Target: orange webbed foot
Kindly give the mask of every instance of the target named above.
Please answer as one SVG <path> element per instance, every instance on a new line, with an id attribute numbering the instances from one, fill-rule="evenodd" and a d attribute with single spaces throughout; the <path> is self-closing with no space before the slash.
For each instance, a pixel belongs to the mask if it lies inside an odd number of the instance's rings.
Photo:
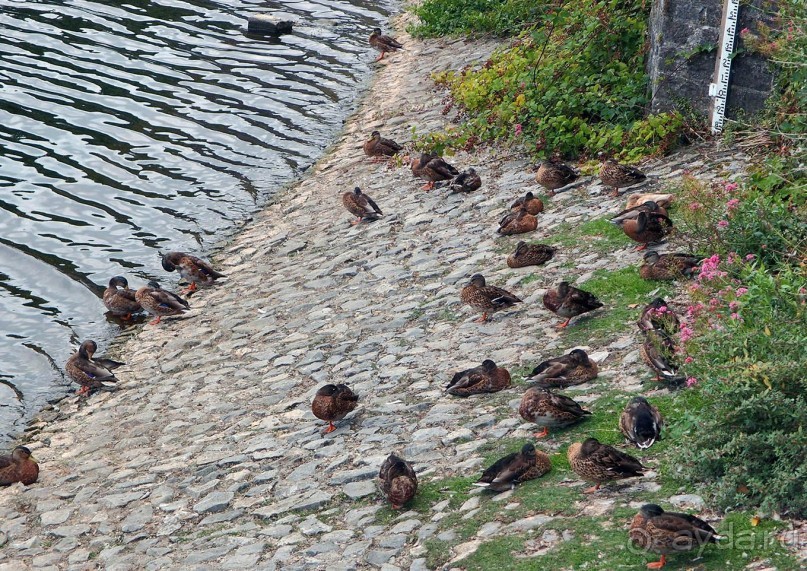
<path id="1" fill-rule="evenodd" d="M 474 321 L 478 323 L 486 322 L 488 317 L 486 312 L 484 312 L 481 317 L 476 320 Z"/>
<path id="2" fill-rule="evenodd" d="M 647 244 L 643 244 L 639 246 L 635 249 L 635 251 L 639 251 L 643 250 L 647 248 Z"/>
<path id="3" fill-rule="evenodd" d="M 328 434 L 336 430 L 336 426 L 332 423 L 334 422 L 329 422 L 329 426 L 325 428 L 325 430 L 321 433 L 324 434 Z"/>
<path id="4" fill-rule="evenodd" d="M 571 317 L 564 322 L 563 323 L 558 325 L 557 327 L 560 328 L 566 328 L 569 324 L 571 320 Z"/>
<path id="5" fill-rule="evenodd" d="M 583 489 L 583 493 L 589 494 L 592 493 L 597 492 L 595 491 L 599 490 L 600 486 L 599 484 L 596 485 L 591 487 L 584 490 Z"/>
<path id="6" fill-rule="evenodd" d="M 647 568 L 650 569 L 659 569 L 663 568 L 666 564 L 666 556 L 662 555 L 661 559 L 657 562 L 652 562 L 647 564 Z"/>
<path id="7" fill-rule="evenodd" d="M 542 431 L 535 433 L 534 432 L 534 437 L 537 438 L 543 438 L 549 435 L 548 427 L 543 427 Z"/>
<path id="8" fill-rule="evenodd" d="M 161 321 L 161 316 L 158 316 L 157 318 L 149 322 L 149 325 L 156 325 L 160 323 Z"/>

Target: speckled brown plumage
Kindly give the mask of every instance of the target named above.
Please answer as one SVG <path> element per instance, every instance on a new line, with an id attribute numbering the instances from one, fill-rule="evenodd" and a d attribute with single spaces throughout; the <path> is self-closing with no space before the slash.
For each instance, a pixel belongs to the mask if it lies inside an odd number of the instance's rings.
<path id="1" fill-rule="evenodd" d="M 135 296 L 136 292 L 128 287 L 128 281 L 122 276 L 115 276 L 109 280 L 108 287 L 104 290 L 102 299 L 105 306 L 113 315 L 126 319 L 130 318 L 132 314 L 144 310 L 136 300 Z"/>
<path id="2" fill-rule="evenodd" d="M 411 465 L 403 459 L 391 453 L 381 466 L 379 473 L 379 484 L 380 488 L 387 499 L 392 505 L 393 509 L 399 509 L 411 499 L 413 498 L 416 493 L 418 485 L 417 477 L 415 472 Z"/>
<path id="3" fill-rule="evenodd" d="M 312 412 L 316 417 L 329 423 L 328 427 L 322 432 L 326 434 L 336 430 L 334 422 L 342 419 L 348 414 L 355 409 L 358 403 L 358 397 L 346 384 L 326 384 L 318 390 L 312 402 Z"/>
<path id="4" fill-rule="evenodd" d="M 536 182 L 548 190 L 550 196 L 554 195 L 556 190 L 574 182 L 579 176 L 577 172 L 567 165 L 553 158 L 541 163 L 536 173 Z"/>
<path id="5" fill-rule="evenodd" d="M 519 268 L 534 265 L 541 265 L 547 262 L 554 256 L 556 249 L 546 244 L 529 244 L 523 241 L 519 241 L 514 252 L 507 259 L 507 265 L 511 268 Z"/>
<path id="6" fill-rule="evenodd" d="M 648 280 L 673 280 L 685 278 L 690 278 L 697 274 L 700 264 L 700 257 L 682 253 L 674 253 L 660 254 L 654 251 L 648 251 L 644 256 L 642 265 L 639 269 L 639 273 L 642 278 Z"/>
<path id="7" fill-rule="evenodd" d="M 211 286 L 215 280 L 226 276 L 214 270 L 210 264 L 195 256 L 182 252 L 168 252 L 162 256 L 162 268 L 169 272 L 178 271 L 181 277 L 190 284 L 188 291 L 195 291 L 198 286 Z"/>
<path id="8" fill-rule="evenodd" d="M 611 222 L 620 225 L 621 220 L 634 219 L 638 218 L 639 214 L 642 212 L 649 214 L 659 214 L 664 216 L 668 215 L 666 208 L 654 201 L 649 200 L 622 211 L 610 218 Z"/>
<path id="9" fill-rule="evenodd" d="M 381 210 L 371 197 L 361 191 L 360 187 L 355 187 L 352 192 L 345 192 L 342 196 L 342 202 L 345 208 L 352 214 L 358 218 L 351 223 L 354 225 L 362 221 L 372 221 L 376 220 L 383 214 Z"/>
<path id="10" fill-rule="evenodd" d="M 601 308 L 603 305 L 593 294 L 572 286 L 567 281 L 561 281 L 556 288 L 549 288 L 543 296 L 543 303 L 546 308 L 561 317 L 566 318 L 565 322 L 559 325 L 559 327 L 566 327 L 573 317 Z"/>
<path id="11" fill-rule="evenodd" d="M 497 392 L 510 387 L 511 378 L 509 373 L 504 367 L 498 367 L 494 361 L 487 359 L 479 366 L 456 373 L 446 388 L 447 393 L 457 396 L 465 397 L 476 394 Z"/>
<path id="12" fill-rule="evenodd" d="M 0 456 L 0 486 L 4 486 L 19 482 L 27 486 L 37 482 L 39 471 L 39 466 L 28 448 L 24 446 L 16 446 L 10 455 L 6 455 Z"/>
<path id="13" fill-rule="evenodd" d="M 599 488 L 602 483 L 614 480 L 628 478 L 643 475 L 643 467 L 639 460 L 608 445 L 602 444 L 595 438 L 588 438 L 583 443 L 578 442 L 571 444 L 567 452 L 567 456 L 572 470 L 585 480 L 596 483 L 594 487 L 586 490 L 587 493 L 592 492 Z"/>
<path id="14" fill-rule="evenodd" d="M 574 349 L 570 353 L 544 361 L 534 368 L 528 378 L 539 386 L 546 388 L 566 387 L 581 384 L 597 377 L 598 373 L 598 365 L 589 358 L 586 352 L 581 349 Z"/>
<path id="15" fill-rule="evenodd" d="M 382 34 L 380 28 L 375 28 L 369 37 L 369 42 L 371 46 L 381 53 L 380 54 L 375 61 L 379 61 L 388 53 L 394 52 L 404 48 L 404 46 L 394 38 L 388 35 Z"/>
<path id="16" fill-rule="evenodd" d="M 620 416 L 619 425 L 620 430 L 628 441 L 641 449 L 646 449 L 653 445 L 656 441 L 661 439 L 661 432 L 664 422 L 658 409 L 647 401 L 644 397 L 636 396 L 628 402 Z"/>
<path id="17" fill-rule="evenodd" d="M 643 359 L 656 375 L 656 381 L 666 383 L 670 388 L 680 386 L 685 379 L 678 372 L 678 364 L 676 358 L 676 346 L 672 337 L 662 330 L 652 329 L 643 332 L 644 339 L 639 351 Z"/>
<path id="18" fill-rule="evenodd" d="M 698 517 L 687 514 L 671 512 L 666 512 L 659 506 L 655 504 L 645 504 L 633 519 L 630 526 L 629 537 L 634 545 L 648 551 L 660 554 L 661 560 L 646 565 L 648 569 L 661 569 L 666 563 L 666 555 L 678 552 L 687 552 L 698 549 L 710 543 L 717 543 L 720 537 L 710 525 Z"/>
<path id="19" fill-rule="evenodd" d="M 541 451 L 536 449 L 532 443 L 526 443 L 519 452 L 510 454 L 502 458 L 485 470 L 475 485 L 484 487 L 495 492 L 499 492 L 511 489 L 517 484 L 540 477 L 551 470 L 551 461 L 548 455 Z"/>
<path id="20" fill-rule="evenodd" d="M 430 154 L 424 153 L 418 158 L 412 160 L 411 167 L 413 175 L 428 181 L 422 188 L 424 190 L 431 190 L 436 182 L 450 180 L 460 174 L 459 171 L 454 167 L 441 158 Z"/>
<path id="21" fill-rule="evenodd" d="M 618 196 L 619 188 L 629 187 L 644 181 L 647 177 L 643 172 L 636 168 L 631 166 L 621 164 L 611 158 L 606 158 L 602 155 L 601 160 L 602 160 L 599 171 L 599 177 L 604 185 L 613 188 L 611 196 Z"/>
<path id="22" fill-rule="evenodd" d="M 642 244 L 636 250 L 641 250 L 647 247 L 648 244 L 660 241 L 672 230 L 673 226 L 672 221 L 666 216 L 656 213 L 649 213 L 642 211 L 634 218 L 627 218 L 615 221 L 616 224 L 620 226 L 625 234 L 633 240 Z"/>
<path id="23" fill-rule="evenodd" d="M 523 395 L 519 408 L 519 414 L 524 420 L 535 423 L 544 429 L 540 432 L 535 434 L 536 439 L 546 436 L 551 428 L 561 428 L 573 425 L 591 414 L 572 399 L 564 395 L 554 394 L 545 388 L 537 387 L 531 387 Z"/>
<path id="24" fill-rule="evenodd" d="M 368 157 L 378 158 L 381 157 L 389 157 L 393 156 L 403 148 L 403 147 L 396 142 L 390 139 L 382 138 L 379 131 L 373 131 L 371 134 L 371 138 L 366 141 L 363 146 L 363 150 Z"/>
<path id="25" fill-rule="evenodd" d="M 458 175 L 450 182 L 449 187 L 452 193 L 468 193 L 479 189 L 482 184 L 481 178 L 474 168 L 470 167 Z"/>
<path id="26" fill-rule="evenodd" d="M 486 321 L 488 313 L 493 313 L 522 302 L 518 297 L 507 291 L 499 287 L 486 285 L 485 278 L 480 274 L 475 274 L 467 285 L 461 290 L 460 295 L 461 301 L 476 309 L 483 311 L 483 314 L 478 321 Z"/>
<path id="27" fill-rule="evenodd" d="M 124 364 L 112 360 L 106 359 L 97 362 L 92 358 L 97 349 L 97 344 L 92 340 L 85 340 L 81 344 L 77 352 L 69 357 L 65 365 L 65 369 L 69 377 L 82 387 L 78 394 L 82 395 L 94 390 L 114 390 L 114 388 L 103 383 L 115 383 L 119 382 L 112 370 Z"/>
<path id="28" fill-rule="evenodd" d="M 528 213 L 526 208 L 522 207 L 517 211 L 509 212 L 500 222 L 500 226 L 497 232 L 503 235 L 513 235 L 525 233 L 533 231 L 537 228 L 537 221 L 536 217 Z"/>
<path id="29" fill-rule="evenodd" d="M 150 281 L 146 286 L 139 288 L 136 292 L 136 299 L 141 307 L 156 317 L 148 324 L 158 324 L 163 316 L 171 316 L 180 315 L 186 312 L 189 308 L 188 302 L 172 292 L 162 289 L 156 281 Z"/>
<path id="30" fill-rule="evenodd" d="M 542 201 L 539 197 L 535 197 L 531 191 L 528 191 L 524 196 L 519 198 L 511 204 L 511 211 L 518 212 L 523 206 L 529 214 L 534 216 L 540 213 L 544 210 L 544 205 Z"/>

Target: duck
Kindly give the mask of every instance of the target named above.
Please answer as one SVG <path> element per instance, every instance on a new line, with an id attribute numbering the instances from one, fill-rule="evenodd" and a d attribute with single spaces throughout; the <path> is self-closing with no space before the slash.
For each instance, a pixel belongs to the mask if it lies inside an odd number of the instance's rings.
<path id="1" fill-rule="evenodd" d="M 599 153 L 601 163 L 599 171 L 599 177 L 604 185 L 612 188 L 611 196 L 615 197 L 618 196 L 619 188 L 629 187 L 645 181 L 647 177 L 643 172 L 634 167 L 618 163 L 615 159 L 608 157 L 605 154 Z"/>
<path id="2" fill-rule="evenodd" d="M 661 439 L 661 431 L 664 423 L 661 415 L 657 407 L 649 403 L 647 399 L 641 396 L 635 396 L 626 405 L 619 419 L 619 428 L 629 443 L 636 445 L 640 449 L 646 449 L 653 445 L 656 441 Z"/>
<path id="3" fill-rule="evenodd" d="M 19 482 L 27 486 L 31 485 L 37 481 L 39 473 L 39 467 L 29 448 L 22 446 L 18 446 L 13 449 L 12 454 L 0 456 L 0 486 L 10 485 Z"/>
<path id="4" fill-rule="evenodd" d="M 611 446 L 601 443 L 595 438 L 589 438 L 582 442 L 576 442 L 570 445 L 567 452 L 567 457 L 573 471 L 584 479 L 596 483 L 593 487 L 586 489 L 583 493 L 592 493 L 600 488 L 601 484 L 609 481 L 639 476 L 643 475 L 644 468 L 639 460 Z"/>
<path id="5" fill-rule="evenodd" d="M 352 192 L 345 192 L 342 196 L 342 202 L 345 208 L 352 214 L 358 218 L 350 223 L 356 225 L 363 221 L 371 222 L 376 220 L 383 215 L 381 210 L 371 197 L 361 191 L 360 187 L 355 187 Z"/>
<path id="6" fill-rule="evenodd" d="M 411 161 L 411 168 L 414 176 L 427 180 L 428 182 L 420 188 L 423 190 L 431 190 L 434 186 L 436 182 L 450 180 L 460 174 L 458 170 L 452 165 L 448 163 L 443 159 L 432 154 L 422 153 L 420 157 Z"/>
<path id="7" fill-rule="evenodd" d="M 128 282 L 124 276 L 115 276 L 109 280 L 108 287 L 104 290 L 102 299 L 105 306 L 113 315 L 125 320 L 130 320 L 133 314 L 144 310 L 136 300 L 135 295 L 136 292 L 128 287 Z"/>
<path id="8" fill-rule="evenodd" d="M 615 222 L 629 238 L 641 244 L 635 250 L 642 250 L 646 248 L 648 244 L 661 241 L 672 230 L 673 224 L 670 218 L 664 215 L 657 213 L 648 213 L 641 210 L 635 218 L 624 218 Z"/>
<path id="9" fill-rule="evenodd" d="M 139 288 L 136 292 L 136 299 L 144 309 L 156 317 L 148 324 L 153 325 L 159 324 L 163 316 L 171 316 L 180 315 L 186 312 L 190 308 L 188 302 L 172 292 L 162 289 L 157 281 L 152 280 L 148 282 L 147 286 Z"/>
<path id="10" fill-rule="evenodd" d="M 483 275 L 479 274 L 474 274 L 467 285 L 460 291 L 460 298 L 462 302 L 472 307 L 483 311 L 482 316 L 476 321 L 481 322 L 487 321 L 488 313 L 493 313 L 511 307 L 517 303 L 522 303 L 522 300 L 513 294 L 501 288 L 494 286 L 488 286 Z"/>
<path id="11" fill-rule="evenodd" d="M 198 286 L 208 287 L 212 285 L 216 279 L 226 276 L 213 269 L 211 265 L 205 261 L 193 255 L 182 252 L 168 252 L 162 256 L 162 265 L 163 269 L 169 272 L 178 271 L 182 279 L 190 283 L 185 293 L 195 292 Z"/>
<path id="12" fill-rule="evenodd" d="M 554 157 L 542 162 L 541 162 L 535 176 L 536 181 L 542 186 L 547 189 L 549 196 L 555 196 L 555 191 L 575 181 L 579 177 L 579 173 L 567 165 L 562 162 L 558 158 Z"/>
<path id="13" fill-rule="evenodd" d="M 449 183 L 449 187 L 452 193 L 469 193 L 479 189 L 482 184 L 481 178 L 480 176 L 473 167 L 470 167 L 458 175 Z"/>
<path id="14" fill-rule="evenodd" d="M 418 484 L 416 473 L 412 467 L 408 462 L 394 454 L 390 454 L 383 463 L 380 469 L 378 477 L 381 490 L 394 509 L 399 509 L 416 495 Z"/>
<path id="15" fill-rule="evenodd" d="M 400 144 L 390 139 L 382 138 L 379 131 L 375 130 L 371 133 L 371 138 L 366 141 L 363 145 L 364 154 L 375 159 L 394 156 L 403 148 Z"/>
<path id="16" fill-rule="evenodd" d="M 519 414 L 525 420 L 536 424 L 542 427 L 542 431 L 534 434 L 534 438 L 542 438 L 548 435 L 550 428 L 562 428 L 570 426 L 582 420 L 592 413 L 584 409 L 575 401 L 566 395 L 554 394 L 544 387 L 530 387 L 524 394 L 519 406 Z"/>
<path id="17" fill-rule="evenodd" d="M 666 208 L 651 200 L 649 200 L 626 209 L 611 217 L 611 222 L 618 225 L 623 220 L 638 218 L 638 215 L 642 212 L 649 214 L 660 214 L 664 216 L 668 215 Z"/>
<path id="18" fill-rule="evenodd" d="M 519 483 L 538 478 L 551 471 L 551 460 L 547 454 L 539 450 L 530 442 L 522 446 L 521 451 L 510 454 L 500 459 L 484 471 L 480 478 L 474 485 L 482 487 L 495 492 L 500 492 L 512 489 Z"/>
<path id="19" fill-rule="evenodd" d="M 348 414 L 355 409 L 358 403 L 358 397 L 346 384 L 327 384 L 318 389 L 312 402 L 312 412 L 316 417 L 329 423 L 322 434 L 327 434 L 337 429 L 333 422 L 343 419 Z"/>
<path id="20" fill-rule="evenodd" d="M 544 210 L 544 205 L 542 200 L 534 195 L 530 190 L 524 196 L 519 198 L 511 204 L 510 211 L 518 212 L 523 206 L 529 214 L 534 216 L 540 213 Z"/>
<path id="21" fill-rule="evenodd" d="M 404 46 L 394 38 L 388 35 L 383 35 L 380 28 L 375 28 L 369 37 L 369 44 L 378 51 L 380 52 L 380 54 L 375 61 L 379 61 L 384 58 L 385 54 L 397 51 L 404 48 Z"/>
<path id="22" fill-rule="evenodd" d="M 510 387 L 511 377 L 508 371 L 502 367 L 498 367 L 494 361 L 487 359 L 479 366 L 456 373 L 446 388 L 446 392 L 453 395 L 464 397 L 476 394 L 497 392 Z"/>
<path id="23" fill-rule="evenodd" d="M 700 257 L 682 253 L 671 253 L 661 254 L 652 250 L 645 253 L 642 264 L 639 269 L 639 275 L 646 280 L 669 281 L 684 278 L 692 278 L 699 270 L 701 259 Z"/>
<path id="24" fill-rule="evenodd" d="M 511 268 L 519 268 L 534 265 L 541 265 L 552 259 L 557 250 L 555 248 L 545 244 L 529 244 L 523 241 L 519 241 L 514 252 L 507 257 L 507 265 Z"/>
<path id="25" fill-rule="evenodd" d="M 567 387 L 584 383 L 597 377 L 598 373 L 598 365 L 590 359 L 587 353 L 581 349 L 575 349 L 566 355 L 546 360 L 536 366 L 527 378 L 544 388 Z"/>
<path id="26" fill-rule="evenodd" d="M 93 390 L 105 390 L 110 391 L 115 389 L 103 383 L 117 383 L 118 380 L 112 370 L 124 364 L 110 359 L 93 360 L 93 356 L 97 349 L 97 343 L 93 340 L 85 340 L 80 345 L 78 351 L 68 358 L 65 369 L 69 377 L 82 387 L 78 393 L 79 396 L 84 395 Z"/>
<path id="27" fill-rule="evenodd" d="M 566 318 L 566 321 L 558 326 L 562 328 L 567 327 L 572 318 L 599 308 L 604 306 L 593 294 L 572 286 L 567 281 L 561 281 L 556 288 L 551 288 L 547 290 L 543 297 L 543 303 L 546 308 L 562 318 Z"/>
<path id="28" fill-rule="evenodd" d="M 675 358 L 676 346 L 671 336 L 666 332 L 660 329 L 643 330 L 644 339 L 640 349 L 640 353 L 644 361 L 655 373 L 657 382 L 662 382 L 669 386 L 674 387 L 680 386 L 685 379 L 678 372 L 678 365 Z"/>
<path id="29" fill-rule="evenodd" d="M 640 331 L 647 331 L 653 329 L 661 330 L 671 335 L 677 332 L 680 327 L 680 322 L 678 317 L 663 298 L 657 296 L 649 303 L 644 308 L 637 323 Z"/>
<path id="30" fill-rule="evenodd" d="M 669 208 L 674 198 L 674 195 L 669 193 L 634 193 L 630 195 L 629 194 L 625 208 L 628 209 L 648 201 L 653 201 L 665 208 Z"/>
<path id="31" fill-rule="evenodd" d="M 659 561 L 647 564 L 647 569 L 662 569 L 666 564 L 666 555 L 673 553 L 689 552 L 709 544 L 717 544 L 721 538 L 710 525 L 698 517 L 684 513 L 666 512 L 659 506 L 655 504 L 644 504 L 634 517 L 631 523 L 629 531 L 629 538 L 634 545 L 647 551 L 658 553 L 661 557 Z"/>
<path id="32" fill-rule="evenodd" d="M 508 213 L 500 222 L 500 226 L 497 232 L 505 236 L 519 234 L 534 231 L 537 227 L 537 219 L 527 211 L 526 207 L 522 206 L 519 210 Z"/>

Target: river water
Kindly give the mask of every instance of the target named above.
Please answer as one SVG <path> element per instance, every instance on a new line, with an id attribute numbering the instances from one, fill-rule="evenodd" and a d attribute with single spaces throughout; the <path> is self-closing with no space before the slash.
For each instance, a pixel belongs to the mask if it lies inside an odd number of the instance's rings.
<path id="1" fill-rule="evenodd" d="M 111 276 L 125 275 L 134 289 L 155 278 L 172 288 L 178 276 L 162 271 L 158 251 L 182 250 L 204 255 L 271 199 L 272 194 L 311 165 L 334 138 L 368 79 L 375 54 L 366 42 L 371 29 L 385 24 L 396 3 L 372 0 L 337 0 L 278 2 L 233 0 L 184 2 L 179 0 L 49 1 L 0 0 L 0 437 L 0 442 L 11 439 L 38 408 L 76 388 L 63 374 L 63 364 L 82 339 L 97 339 L 101 353 L 122 324 L 106 317 L 100 294 Z M 296 20 L 294 32 L 273 43 L 243 35 L 249 14 L 274 13 Z"/>

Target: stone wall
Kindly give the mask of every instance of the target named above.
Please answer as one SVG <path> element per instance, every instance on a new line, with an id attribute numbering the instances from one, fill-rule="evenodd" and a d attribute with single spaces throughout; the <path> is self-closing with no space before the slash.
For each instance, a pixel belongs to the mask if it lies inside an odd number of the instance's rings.
<path id="1" fill-rule="evenodd" d="M 679 108 L 684 101 L 697 111 L 708 115 L 712 101 L 708 94 L 709 84 L 713 81 L 723 6 L 723 0 L 654 0 L 649 27 L 650 47 L 647 68 L 652 96 L 651 111 L 660 112 Z M 763 26 L 774 27 L 773 3 L 768 0 L 752 0 L 741 4 L 734 57 L 732 65 L 727 108 L 727 118 L 735 118 L 741 113 L 750 114 L 761 110 L 773 87 L 775 76 L 765 57 L 747 52 L 740 31 L 747 28 L 753 33 Z"/>

